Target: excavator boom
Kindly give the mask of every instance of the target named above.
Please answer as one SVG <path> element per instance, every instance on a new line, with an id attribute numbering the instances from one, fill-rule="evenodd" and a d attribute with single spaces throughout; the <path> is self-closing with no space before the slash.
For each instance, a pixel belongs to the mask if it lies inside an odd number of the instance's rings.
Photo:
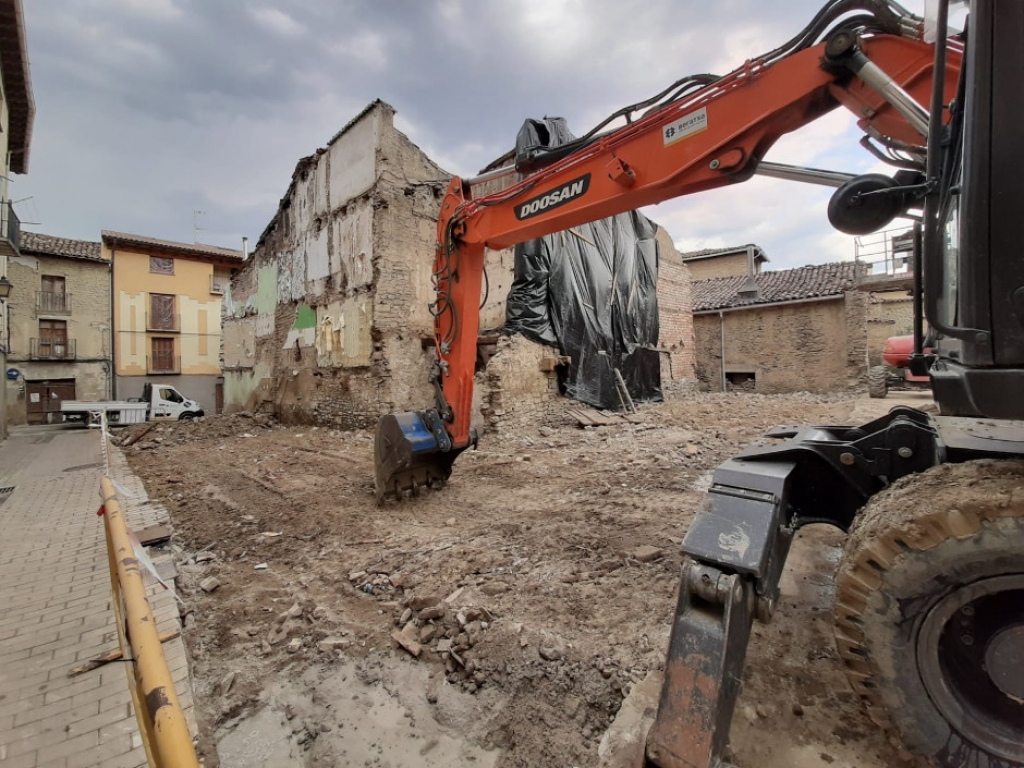
<path id="1" fill-rule="evenodd" d="M 437 399 L 433 409 L 381 417 L 375 446 L 376 488 L 380 500 L 447 481 L 457 454 L 477 440 L 471 426 L 472 397 L 485 248 L 500 249 L 570 227 L 669 199 L 744 181 L 754 174 L 763 156 L 778 139 L 842 105 L 854 112 L 867 136 L 922 157 L 928 116 L 924 109 L 933 78 L 933 47 L 921 41 L 920 20 L 895 14 L 886 2 L 836 0 L 794 41 L 719 78 L 703 75 L 674 83 L 672 100 L 651 106 L 644 115 L 611 132 L 585 136 L 566 149 L 534 153 L 525 164 L 539 168 L 505 190 L 474 198 L 472 179 L 453 178 L 441 204 L 433 275 L 436 360 L 432 378 Z M 953 95 L 961 56 L 953 49 L 945 76 L 949 98 Z M 881 196 L 856 204 L 869 212 L 893 198 Z M 852 8 L 873 10 L 874 15 L 842 18 Z M 833 16 L 838 20 L 838 29 L 827 28 Z M 895 205 L 893 216 L 906 206 Z"/>

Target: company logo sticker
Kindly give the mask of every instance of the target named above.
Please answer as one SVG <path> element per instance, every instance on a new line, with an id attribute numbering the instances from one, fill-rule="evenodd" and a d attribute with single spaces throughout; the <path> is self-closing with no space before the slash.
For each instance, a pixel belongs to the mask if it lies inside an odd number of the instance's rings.
<path id="1" fill-rule="evenodd" d="M 569 181 L 550 191 L 526 201 L 515 208 L 515 214 L 518 220 L 525 220 L 566 204 L 586 194 L 589 188 L 591 174 L 589 173 L 576 179 Z"/>
<path id="2" fill-rule="evenodd" d="M 664 145 L 668 146 L 695 134 L 708 129 L 708 120 L 706 108 L 702 108 L 698 110 L 680 118 L 672 123 L 663 127 L 663 137 Z"/>

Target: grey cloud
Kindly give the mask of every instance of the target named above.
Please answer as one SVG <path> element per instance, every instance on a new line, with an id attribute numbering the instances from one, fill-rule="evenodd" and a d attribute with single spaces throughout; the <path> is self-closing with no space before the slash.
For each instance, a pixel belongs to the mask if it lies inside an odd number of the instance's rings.
<path id="1" fill-rule="evenodd" d="M 393 104 L 418 144 L 453 163 L 452 172 L 472 173 L 509 147 L 525 117 L 562 114 L 579 134 L 612 110 L 655 93 L 677 77 L 707 70 L 740 49 L 745 58 L 763 51 L 747 51 L 733 38 L 752 28 L 774 45 L 790 36 L 815 14 L 818 0 L 771 4 L 759 0 L 618 2 L 614 0 L 493 2 L 395 0 L 376 2 L 149 0 L 34 0 L 26 5 L 29 51 L 38 110 L 30 174 L 16 181 L 13 197 L 33 195 L 48 234 L 95 239 L 103 227 L 183 240 L 191 239 L 191 210 L 207 210 L 205 240 L 231 246 L 242 233 L 256 238 L 272 215 L 297 159 L 320 146 L 366 103 L 379 96 Z M 811 224 L 778 227 L 795 241 Z M 653 211 L 677 220 L 668 204 Z M 833 152 L 828 162 L 840 162 L 845 153 Z M 580 9 L 559 17 L 559 8 Z"/>

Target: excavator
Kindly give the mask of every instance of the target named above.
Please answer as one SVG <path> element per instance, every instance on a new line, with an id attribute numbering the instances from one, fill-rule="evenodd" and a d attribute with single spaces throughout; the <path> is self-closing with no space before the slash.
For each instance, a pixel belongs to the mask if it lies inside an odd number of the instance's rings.
<path id="1" fill-rule="evenodd" d="M 873 719 L 903 751 L 933 765 L 987 768 L 1024 767 L 1024 395 L 1024 141 L 1024 1 L 972 0 L 963 31 L 949 30 L 949 0 L 936 0 L 924 19 L 887 0 L 830 0 L 793 40 L 721 77 L 684 77 L 655 97 L 622 110 L 569 145 L 520 151 L 514 165 L 473 179 L 453 178 L 441 203 L 434 266 L 436 363 L 430 378 L 437 400 L 432 408 L 381 417 L 375 441 L 376 487 L 382 498 L 445 483 L 459 454 L 478 440 L 470 419 L 485 246 L 498 249 L 648 204 L 744 181 L 757 172 L 835 186 L 827 214 L 834 228 L 853 235 L 878 230 L 899 215 L 914 222 L 914 371 L 931 377 L 938 414 L 900 406 L 866 425 L 781 427 L 719 467 L 682 543 L 684 561 L 657 712 L 646 738 L 642 764 L 667 768 L 727 766 L 729 731 L 753 620 L 770 621 L 780 596 L 779 582 L 795 533 L 808 524 L 827 524 L 849 534 L 836 579 L 835 637 L 852 687 Z M 841 106 L 857 115 L 864 147 L 896 170 L 853 177 L 763 161 L 774 141 Z M 473 189 L 503 172 L 519 179 L 501 191 L 474 197 Z"/>

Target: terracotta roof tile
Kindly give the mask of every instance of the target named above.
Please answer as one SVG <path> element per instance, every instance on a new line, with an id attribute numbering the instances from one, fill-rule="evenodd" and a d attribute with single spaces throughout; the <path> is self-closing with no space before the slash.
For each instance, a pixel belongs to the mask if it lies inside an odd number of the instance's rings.
<path id="1" fill-rule="evenodd" d="M 103 261 L 101 254 L 101 243 L 57 237 L 38 233 L 23 231 L 20 236 L 20 248 L 21 252 L 62 257 Z"/>
<path id="2" fill-rule="evenodd" d="M 124 244 L 144 247 L 153 247 L 182 254 L 232 261 L 243 262 L 242 251 L 203 244 L 186 243 L 164 240 L 126 233 L 103 230 L 101 236 L 104 242 L 110 244 Z"/>
<path id="3" fill-rule="evenodd" d="M 756 297 L 740 296 L 738 292 L 747 285 L 748 276 L 741 276 L 697 281 L 693 283 L 693 312 L 703 312 L 740 307 L 842 295 L 855 286 L 858 270 L 863 271 L 864 267 L 853 262 L 841 262 L 828 264 L 807 266 L 795 269 L 763 272 L 756 277 L 758 293 Z"/>

